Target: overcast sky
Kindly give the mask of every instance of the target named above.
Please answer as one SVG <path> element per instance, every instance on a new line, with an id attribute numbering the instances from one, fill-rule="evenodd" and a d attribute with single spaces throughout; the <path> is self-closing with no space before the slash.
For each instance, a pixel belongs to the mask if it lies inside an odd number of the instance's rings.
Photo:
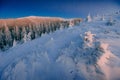
<path id="1" fill-rule="evenodd" d="M 77 17 L 84 17 L 89 13 L 94 14 L 92 15 L 99 13 L 97 14 L 110 13 L 112 11 L 116 10 L 120 8 L 120 1 L 118 0 L 0 0 L 0 18 L 14 18 L 28 16 L 43 16 L 60 17 L 68 18 Z"/>

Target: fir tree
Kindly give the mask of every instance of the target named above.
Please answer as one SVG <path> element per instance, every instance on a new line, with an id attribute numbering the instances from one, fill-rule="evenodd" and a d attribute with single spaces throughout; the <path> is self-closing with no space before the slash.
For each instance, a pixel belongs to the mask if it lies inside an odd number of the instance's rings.
<path id="1" fill-rule="evenodd" d="M 91 22 L 92 20 L 91 15 L 89 13 L 86 19 L 87 22 Z"/>
<path id="2" fill-rule="evenodd" d="M 13 43 L 13 47 L 15 47 L 17 43 L 15 39 L 14 39 Z"/>
<path id="3" fill-rule="evenodd" d="M 12 47 L 12 41 L 11 32 L 9 30 L 8 26 L 5 24 L 7 23 L 4 24 L 5 28 L 5 32 L 4 30 L 5 36 L 5 40 L 6 48 L 10 47 L 11 45 Z"/>

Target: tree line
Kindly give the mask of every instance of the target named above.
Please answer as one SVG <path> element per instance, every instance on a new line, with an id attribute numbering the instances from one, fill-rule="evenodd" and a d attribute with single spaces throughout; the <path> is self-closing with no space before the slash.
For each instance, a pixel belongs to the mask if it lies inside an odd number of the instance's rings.
<path id="1" fill-rule="evenodd" d="M 65 28 L 69 27 L 70 23 L 69 19 L 67 22 L 67 20 L 65 21 L 49 21 L 40 23 L 35 25 L 36 24 L 30 24 L 23 26 L 16 25 L 14 26 L 9 26 L 6 24 L 5 24 L 1 27 L 0 28 L 0 49 L 3 51 L 8 49 L 13 46 L 15 46 L 16 43 L 23 43 L 41 36 L 43 34 L 53 32 L 61 28 Z M 73 22 L 73 24 L 77 25 L 79 24 L 81 20 L 79 19 L 75 19 L 71 22 Z"/>

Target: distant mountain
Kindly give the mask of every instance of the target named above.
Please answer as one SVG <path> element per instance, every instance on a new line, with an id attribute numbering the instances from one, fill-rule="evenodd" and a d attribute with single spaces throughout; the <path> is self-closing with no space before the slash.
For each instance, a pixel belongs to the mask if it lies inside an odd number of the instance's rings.
<path id="1" fill-rule="evenodd" d="M 13 19 L 0 19 L 0 27 L 4 27 L 5 25 L 9 27 L 14 26 L 19 26 L 23 27 L 23 26 L 36 25 L 34 26 L 46 23 L 58 22 L 62 22 L 60 23 L 64 22 L 68 22 L 72 21 L 73 23 L 77 22 L 75 23 L 79 22 L 78 23 L 82 21 L 82 19 L 78 18 L 80 19 L 67 19 L 56 17 L 46 17 L 32 16 L 28 16 L 30 17 L 25 17 Z"/>

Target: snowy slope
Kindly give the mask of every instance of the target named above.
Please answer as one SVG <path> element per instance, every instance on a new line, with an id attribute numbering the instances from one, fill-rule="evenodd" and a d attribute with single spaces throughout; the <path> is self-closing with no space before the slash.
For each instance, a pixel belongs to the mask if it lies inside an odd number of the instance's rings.
<path id="1" fill-rule="evenodd" d="M 110 15 L 105 15 L 105 20 L 101 20 L 101 17 L 98 17 L 92 18 L 92 20 L 88 22 L 82 22 L 79 26 L 71 27 L 67 29 L 62 29 L 58 30 L 53 33 L 47 34 L 42 35 L 41 37 L 36 39 L 32 41 L 29 41 L 21 45 L 17 45 L 4 52 L 0 52 L 0 80 L 120 80 L 120 53 L 119 55 L 120 49 L 120 42 L 119 44 L 120 38 L 120 14 L 114 14 Z M 111 16 L 113 21 L 115 21 L 113 25 L 107 25 Z"/>

